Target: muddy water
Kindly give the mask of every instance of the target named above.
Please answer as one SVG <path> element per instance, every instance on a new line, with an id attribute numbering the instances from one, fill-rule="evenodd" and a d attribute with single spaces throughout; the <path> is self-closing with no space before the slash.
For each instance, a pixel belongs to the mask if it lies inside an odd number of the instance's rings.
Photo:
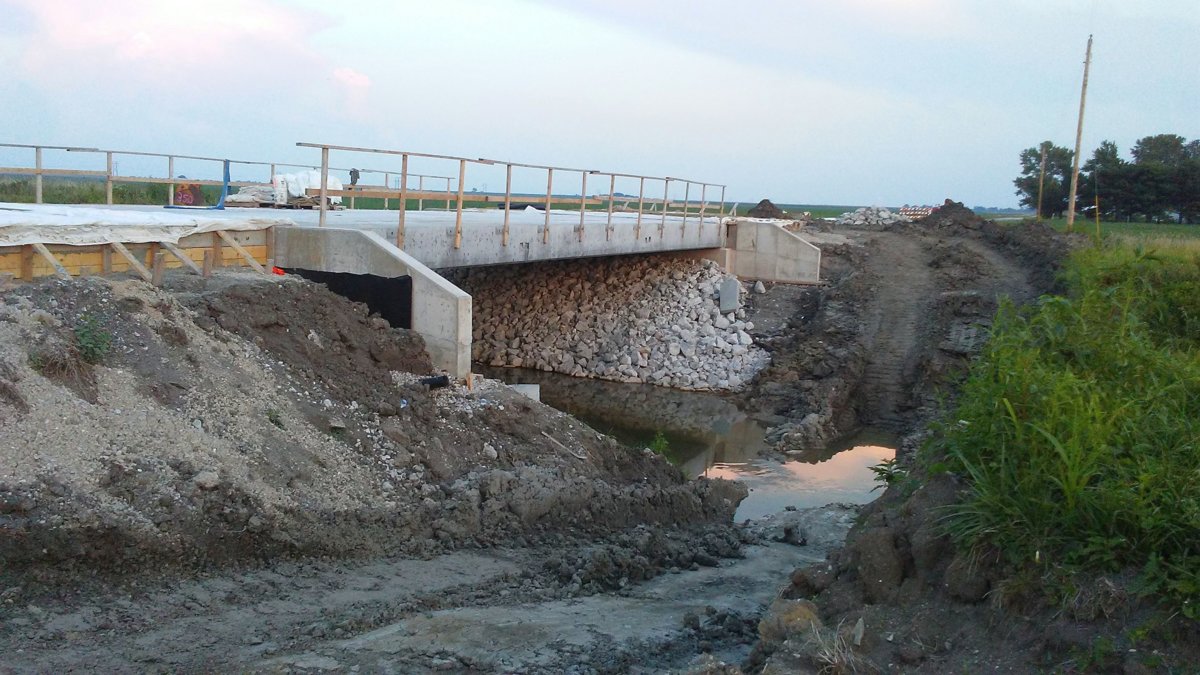
<path id="1" fill-rule="evenodd" d="M 819 451 L 782 462 L 759 457 L 769 448 L 763 427 L 728 400 L 713 394 L 677 391 L 654 386 L 575 378 L 553 373 L 519 369 L 483 368 L 477 364 L 474 368 L 509 383 L 540 384 L 542 401 L 575 417 L 631 446 L 650 447 L 659 432 L 667 440 L 667 456 L 691 477 L 704 476 L 741 480 L 750 488 L 750 496 L 738 507 L 737 520 L 758 518 L 794 506 L 800 508 L 836 503 L 866 504 L 879 494 L 871 467 L 895 456 L 895 439 L 882 432 L 867 431 Z"/>

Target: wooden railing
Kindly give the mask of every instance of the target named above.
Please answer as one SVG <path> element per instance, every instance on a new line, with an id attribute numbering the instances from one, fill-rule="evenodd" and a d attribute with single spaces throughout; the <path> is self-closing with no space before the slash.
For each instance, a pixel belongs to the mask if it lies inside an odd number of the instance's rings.
<path id="1" fill-rule="evenodd" d="M 0 143 L 0 147 L 33 150 L 33 166 L 0 167 L 0 174 L 32 176 L 34 180 L 34 203 L 43 204 L 44 177 L 75 178 L 103 178 L 105 184 L 106 204 L 114 204 L 113 188 L 116 183 L 168 184 L 168 205 L 174 205 L 175 186 L 180 183 L 217 186 L 224 185 L 224 180 L 180 178 L 175 175 L 176 160 L 190 160 L 222 164 L 227 159 L 189 155 L 103 149 L 88 147 L 36 145 Z M 46 166 L 44 153 L 47 149 L 82 154 L 102 154 L 105 158 L 105 170 L 93 170 L 54 168 Z M 166 158 L 166 176 L 117 175 L 115 171 L 116 159 L 124 156 Z M 319 166 L 276 162 L 228 160 L 231 165 L 268 167 L 269 172 L 265 181 L 230 181 L 230 187 L 257 186 L 269 186 L 278 169 L 293 169 L 318 170 Z M 394 172 L 375 169 L 357 169 L 360 174 L 377 174 L 383 179 L 380 187 L 386 189 L 391 183 Z M 412 174 L 423 184 L 428 179 L 446 182 L 448 192 L 453 178 L 446 176 Z M 326 170 L 347 172 L 351 169 L 330 168 Z M 385 198 L 384 209 L 391 205 Z M 359 185 L 363 188 L 376 186 Z"/>
<path id="2" fill-rule="evenodd" d="M 543 243 L 548 243 L 551 219 L 551 207 L 556 204 L 579 205 L 578 237 L 583 240 L 588 205 L 607 205 L 606 236 L 611 239 L 613 228 L 613 216 L 617 201 L 633 202 L 632 197 L 615 197 L 616 179 L 637 179 L 639 186 L 634 236 L 640 238 L 644 218 L 655 205 L 661 205 L 659 216 L 659 233 L 663 232 L 672 207 L 683 207 L 671 215 L 682 216 L 680 226 L 685 228 L 690 214 L 697 217 L 701 226 L 707 216 L 724 216 L 726 186 L 674 177 L 658 177 L 594 170 L 405 151 L 311 143 L 296 143 L 301 146 L 321 150 L 321 183 L 319 188 L 308 190 L 311 195 L 319 197 L 320 210 L 319 225 L 325 227 L 329 196 L 368 196 L 360 188 L 331 190 L 328 183 L 330 151 L 393 156 L 399 156 L 401 164 L 399 190 L 371 191 L 369 196 L 399 198 L 397 246 L 404 247 L 406 205 L 410 198 L 445 198 L 448 210 L 452 200 L 456 205 L 454 248 L 461 248 L 464 202 L 504 204 L 502 243 L 506 247 L 509 241 L 511 209 L 514 202 L 521 204 L 537 203 L 544 204 L 545 212 L 542 236 Z M 458 166 L 457 191 L 451 192 L 448 182 L 446 192 L 425 191 L 420 185 L 417 191 L 409 191 L 408 186 L 410 157 L 455 162 Z M 505 195 L 464 194 L 467 171 L 470 165 L 505 166 Z M 514 195 L 512 181 L 513 167 L 541 170 L 546 172 L 546 196 Z M 554 190 L 555 172 L 580 174 L 580 191 L 578 197 L 555 195 Z M 608 194 L 596 197 L 587 197 L 589 176 L 609 177 Z M 646 181 L 663 182 L 663 199 L 646 196 Z M 709 211 L 708 188 L 720 188 L 720 199 L 716 206 L 716 212 Z M 683 202 L 671 199 L 671 183 L 685 185 Z M 699 188 L 699 200 L 697 212 L 689 214 L 692 186 Z"/>

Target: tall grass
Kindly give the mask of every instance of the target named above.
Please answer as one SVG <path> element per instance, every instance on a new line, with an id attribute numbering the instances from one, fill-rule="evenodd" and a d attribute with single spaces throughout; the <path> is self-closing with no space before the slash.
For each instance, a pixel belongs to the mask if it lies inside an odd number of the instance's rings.
<path id="1" fill-rule="evenodd" d="M 1067 297 L 1047 297 L 1024 311 L 1006 303 L 997 315 L 989 345 L 969 376 L 955 414 L 931 449 L 953 470 L 965 474 L 971 486 L 968 500 L 951 509 L 946 523 L 963 544 L 999 551 L 1013 568 L 1048 572 L 1138 570 L 1147 590 L 1163 594 L 1191 617 L 1200 617 L 1200 256 L 1184 247 L 1157 253 L 1113 245 L 1077 251 L 1066 266 Z"/>

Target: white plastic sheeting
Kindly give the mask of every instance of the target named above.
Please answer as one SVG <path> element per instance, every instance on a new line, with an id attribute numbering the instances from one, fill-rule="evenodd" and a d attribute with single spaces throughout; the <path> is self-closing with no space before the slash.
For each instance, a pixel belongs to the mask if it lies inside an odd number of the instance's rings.
<path id="1" fill-rule="evenodd" d="M 278 174 L 272 178 L 276 191 L 276 202 L 280 204 L 279 193 L 281 187 L 285 188 L 287 198 L 297 198 L 305 196 L 308 189 L 319 189 L 321 185 L 321 172 L 314 170 L 290 174 Z M 327 190 L 343 190 L 343 185 L 338 178 L 330 175 L 327 181 Z M 340 196 L 329 197 L 331 204 L 340 204 L 342 200 Z"/>
<path id="2" fill-rule="evenodd" d="M 277 205 L 286 205 L 292 201 L 306 196 L 307 189 L 320 189 L 320 172 L 315 170 L 286 174 L 277 174 L 272 176 L 272 186 L 249 186 L 240 188 L 239 192 L 226 198 L 226 202 L 243 203 L 273 203 Z M 333 175 L 328 177 L 327 190 L 344 190 L 343 184 Z M 340 204 L 343 199 L 339 196 L 331 196 L 328 201 L 332 204 Z"/>
<path id="3" fill-rule="evenodd" d="M 36 243 L 78 245 L 96 245 L 116 242 L 127 243 L 176 242 L 189 235 L 220 230 L 256 230 L 279 225 L 294 225 L 290 219 L 274 217 L 217 216 L 218 211 L 183 211 L 94 208 L 78 206 L 21 204 L 0 202 L 0 246 L 16 246 Z"/>

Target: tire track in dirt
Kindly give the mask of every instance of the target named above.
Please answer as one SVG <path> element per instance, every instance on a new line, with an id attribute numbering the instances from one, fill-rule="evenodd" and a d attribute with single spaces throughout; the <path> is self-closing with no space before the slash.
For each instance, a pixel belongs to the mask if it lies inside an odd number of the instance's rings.
<path id="1" fill-rule="evenodd" d="M 872 253 L 868 260 L 869 270 L 879 281 L 867 313 L 867 333 L 868 357 L 858 389 L 857 411 L 861 424 L 895 430 L 903 426 L 902 410 L 909 397 L 909 388 L 915 377 L 915 368 L 921 345 L 920 334 L 925 318 L 928 314 L 935 288 L 929 268 L 929 256 L 926 245 L 920 238 L 892 233 L 880 233 L 872 243 Z"/>

